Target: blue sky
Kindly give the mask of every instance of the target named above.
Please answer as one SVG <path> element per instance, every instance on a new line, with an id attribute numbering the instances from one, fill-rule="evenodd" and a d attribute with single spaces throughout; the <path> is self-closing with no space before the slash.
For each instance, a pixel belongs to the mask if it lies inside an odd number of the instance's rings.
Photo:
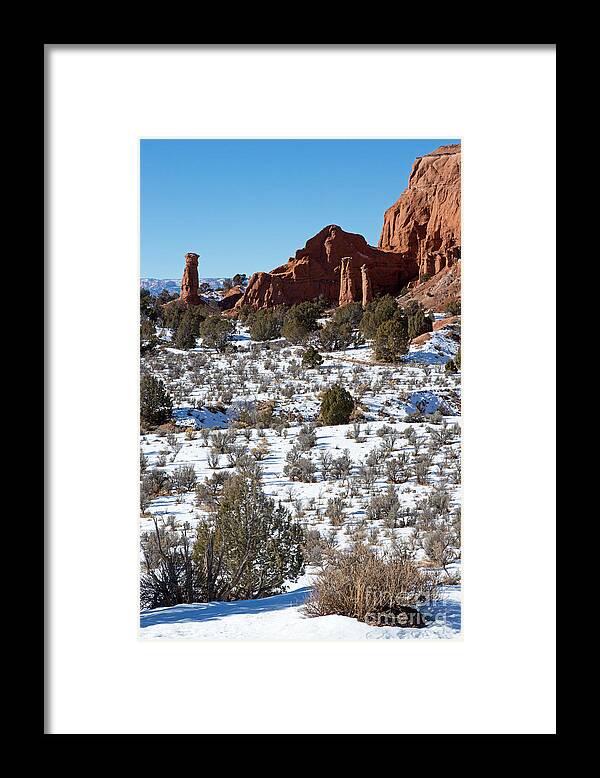
<path id="1" fill-rule="evenodd" d="M 141 140 L 141 277 L 176 278 L 182 274 L 185 252 L 194 251 L 200 255 L 200 277 L 216 277 L 270 270 L 286 261 L 311 237 L 326 225 L 334 223 L 348 231 L 360 233 L 373 245 L 377 245 L 385 209 L 395 202 L 405 188 L 415 157 L 428 153 L 441 144 L 457 142 L 457 139 L 419 140 Z"/>

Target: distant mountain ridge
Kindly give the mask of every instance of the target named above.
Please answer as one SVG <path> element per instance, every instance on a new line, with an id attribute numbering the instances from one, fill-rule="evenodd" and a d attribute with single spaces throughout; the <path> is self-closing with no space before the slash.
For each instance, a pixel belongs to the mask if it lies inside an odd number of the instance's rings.
<path id="1" fill-rule="evenodd" d="M 153 296 L 159 296 L 164 289 L 171 293 L 179 295 L 181 286 L 181 279 L 165 279 L 149 278 L 140 278 L 140 288 L 148 290 Z M 208 283 L 213 290 L 217 289 L 222 287 L 225 277 L 221 278 L 199 278 L 199 284 Z"/>

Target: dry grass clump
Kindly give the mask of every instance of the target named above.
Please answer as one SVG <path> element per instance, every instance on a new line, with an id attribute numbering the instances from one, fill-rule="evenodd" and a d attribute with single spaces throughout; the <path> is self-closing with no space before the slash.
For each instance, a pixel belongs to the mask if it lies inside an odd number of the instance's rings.
<path id="1" fill-rule="evenodd" d="M 379 551 L 362 544 L 357 544 L 349 550 L 337 551 L 330 554 L 326 563 L 314 582 L 313 591 L 305 606 L 305 613 L 311 617 L 337 614 L 372 623 L 374 615 L 386 611 L 423 604 L 436 598 L 439 585 L 438 578 L 424 571 L 418 567 L 410 550 L 402 546 L 395 546 L 386 551 Z"/>

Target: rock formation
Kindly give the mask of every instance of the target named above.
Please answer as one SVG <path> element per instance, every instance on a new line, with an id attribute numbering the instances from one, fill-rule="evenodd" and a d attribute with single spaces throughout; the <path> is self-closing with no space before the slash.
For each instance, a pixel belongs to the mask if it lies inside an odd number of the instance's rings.
<path id="1" fill-rule="evenodd" d="M 419 278 L 431 276 L 452 265 L 460 259 L 461 233 L 461 147 L 459 143 L 440 147 L 431 153 L 416 159 L 409 178 L 408 186 L 396 203 L 385 212 L 379 247 L 388 251 L 407 252 L 416 259 L 419 267 Z"/>
<path id="2" fill-rule="evenodd" d="M 460 207 L 461 181 L 460 177 L 461 155 L 460 143 L 441 147 L 430 153 L 416 159 L 409 178 L 408 187 L 393 206 L 387 209 L 378 248 L 370 246 L 361 235 L 346 232 L 336 225 L 329 225 L 312 238 L 286 263 L 268 273 L 261 272 L 251 275 L 244 297 L 240 298 L 231 312 L 234 316 L 243 304 L 256 309 L 281 304 L 290 305 L 322 296 L 329 305 L 343 305 L 353 301 L 362 301 L 364 306 L 371 298 L 387 293 L 397 295 L 406 287 L 408 294 L 407 299 L 421 299 L 426 307 L 441 310 L 452 299 L 460 296 L 460 258 L 461 236 Z"/>
<path id="3" fill-rule="evenodd" d="M 352 257 L 341 257 L 340 272 L 340 286 L 338 304 L 340 306 L 346 305 L 354 301 L 356 293 L 351 267 Z"/>
<path id="4" fill-rule="evenodd" d="M 232 309 L 238 301 L 243 297 L 244 290 L 241 286 L 237 285 L 231 288 L 222 294 L 221 298 L 216 303 L 221 311 L 226 311 Z"/>
<path id="5" fill-rule="evenodd" d="M 373 295 L 368 269 L 366 265 L 361 265 L 361 278 L 362 300 L 362 305 L 365 309 L 369 302 L 373 299 Z"/>
<path id="6" fill-rule="evenodd" d="M 189 305 L 196 305 L 201 304 L 203 300 L 198 293 L 199 284 L 198 271 L 198 265 L 199 255 L 190 251 L 185 256 L 185 267 L 181 283 L 181 288 L 179 302 Z"/>
<path id="7" fill-rule="evenodd" d="M 257 309 L 280 304 L 290 305 L 322 297 L 331 305 L 337 305 L 340 301 L 342 273 L 344 281 L 344 301 L 362 300 L 362 265 L 367 266 L 372 294 L 377 295 L 388 293 L 397 294 L 412 279 L 417 277 L 419 267 L 413 258 L 400 252 L 385 251 L 368 245 L 361 235 L 346 232 L 336 225 L 329 225 L 314 236 L 285 264 L 268 273 L 260 272 L 252 275 L 243 298 L 236 305 L 236 309 L 245 304 Z"/>

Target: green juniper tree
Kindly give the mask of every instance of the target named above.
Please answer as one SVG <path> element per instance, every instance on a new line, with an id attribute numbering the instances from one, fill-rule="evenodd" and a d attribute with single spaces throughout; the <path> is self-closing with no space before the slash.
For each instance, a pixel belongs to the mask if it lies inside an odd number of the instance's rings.
<path id="1" fill-rule="evenodd" d="M 353 343 L 354 339 L 353 330 L 350 324 L 346 322 L 339 323 L 332 320 L 325 324 L 323 328 L 319 331 L 319 340 L 324 350 L 329 351 L 334 351 L 346 349 Z"/>
<path id="2" fill-rule="evenodd" d="M 140 354 L 142 355 L 150 352 L 156 347 L 158 340 L 156 336 L 156 330 L 154 324 L 150 318 L 143 316 L 140 323 Z"/>
<path id="3" fill-rule="evenodd" d="M 406 318 L 402 316 L 399 316 L 383 322 L 377 329 L 373 342 L 375 358 L 379 360 L 392 363 L 400 361 L 401 356 L 407 353 L 409 341 L 408 332 L 408 323 Z"/>
<path id="4" fill-rule="evenodd" d="M 358 302 L 353 302 L 337 308 L 332 315 L 331 321 L 339 325 L 348 324 L 353 330 L 359 327 L 364 314 L 362 304 Z"/>
<path id="5" fill-rule="evenodd" d="M 452 373 L 460 371 L 461 361 L 461 351 L 459 347 L 457 354 L 451 359 L 446 362 L 445 369 L 446 372 L 450 372 Z"/>
<path id="6" fill-rule="evenodd" d="M 455 298 L 448 303 L 446 307 L 446 313 L 451 316 L 460 315 L 461 313 L 461 302 L 460 298 Z"/>
<path id="7" fill-rule="evenodd" d="M 292 519 L 288 511 L 263 493 L 258 479 L 238 472 L 224 483 L 216 512 L 211 518 L 201 521 L 197 528 L 197 536 L 192 555 L 207 600 L 254 599 L 281 593 L 287 580 L 294 580 L 304 572 L 303 545 L 303 530 Z"/>
<path id="8" fill-rule="evenodd" d="M 373 339 L 377 331 L 381 324 L 393 318 L 398 312 L 398 306 L 394 298 L 390 295 L 385 295 L 371 301 L 367 306 L 360 322 L 360 333 L 367 339 Z"/>
<path id="9" fill-rule="evenodd" d="M 203 347 L 213 348 L 220 352 L 225 350 L 232 334 L 236 326 L 230 320 L 218 315 L 208 317 L 200 324 L 199 333 L 202 338 Z"/>
<path id="10" fill-rule="evenodd" d="M 433 330 L 433 321 L 432 317 L 427 315 L 422 305 L 418 302 L 412 301 L 405 307 L 404 311 L 408 320 L 408 336 L 410 341 L 420 335 Z"/>
<path id="11" fill-rule="evenodd" d="M 185 305 L 176 299 L 168 304 L 162 305 L 160 316 L 162 326 L 171 329 L 176 333 L 183 320 L 195 321 L 195 330 L 197 335 L 199 324 L 208 316 L 218 312 L 216 308 L 211 306 L 202 304 L 196 305 Z"/>
<path id="12" fill-rule="evenodd" d="M 357 331 L 363 316 L 363 309 L 361 303 L 350 303 L 336 309 L 331 318 L 319 331 L 319 339 L 322 346 L 326 351 L 334 351 L 346 349 L 352 345 L 356 346 L 362 339 Z"/>
<path id="13" fill-rule="evenodd" d="M 302 354 L 302 366 L 310 369 L 319 367 L 323 362 L 323 358 L 319 352 L 313 346 L 309 346 Z"/>
<path id="14" fill-rule="evenodd" d="M 323 312 L 323 307 L 321 303 L 312 301 L 305 301 L 290 308 L 284 318 L 282 330 L 283 335 L 290 343 L 300 343 L 304 341 L 310 333 L 318 329 L 318 320 Z"/>
<path id="15" fill-rule="evenodd" d="M 140 289 L 140 317 L 142 320 L 145 318 L 150 320 L 154 324 L 156 324 L 159 318 L 159 306 L 157 298 L 153 297 L 148 289 Z"/>
<path id="16" fill-rule="evenodd" d="M 240 315 L 243 319 L 249 328 L 250 336 L 254 341 L 268 341 L 281 337 L 284 312 L 283 306 L 279 306 L 267 309 L 261 309 L 257 311 L 247 310 L 247 306 L 243 306 Z"/>
<path id="17" fill-rule="evenodd" d="M 195 347 L 199 329 L 198 321 L 191 309 L 187 309 L 181 318 L 178 325 L 173 338 L 173 344 L 177 349 L 188 350 Z"/>
<path id="18" fill-rule="evenodd" d="M 324 391 L 322 399 L 320 413 L 320 418 L 323 424 L 328 425 L 334 425 L 347 424 L 354 409 L 355 405 L 355 401 L 347 390 L 337 384 Z"/>
<path id="19" fill-rule="evenodd" d="M 150 375 L 142 375 L 140 383 L 140 415 L 142 424 L 152 427 L 165 423 L 170 420 L 172 411 L 172 400 L 162 381 Z"/>

